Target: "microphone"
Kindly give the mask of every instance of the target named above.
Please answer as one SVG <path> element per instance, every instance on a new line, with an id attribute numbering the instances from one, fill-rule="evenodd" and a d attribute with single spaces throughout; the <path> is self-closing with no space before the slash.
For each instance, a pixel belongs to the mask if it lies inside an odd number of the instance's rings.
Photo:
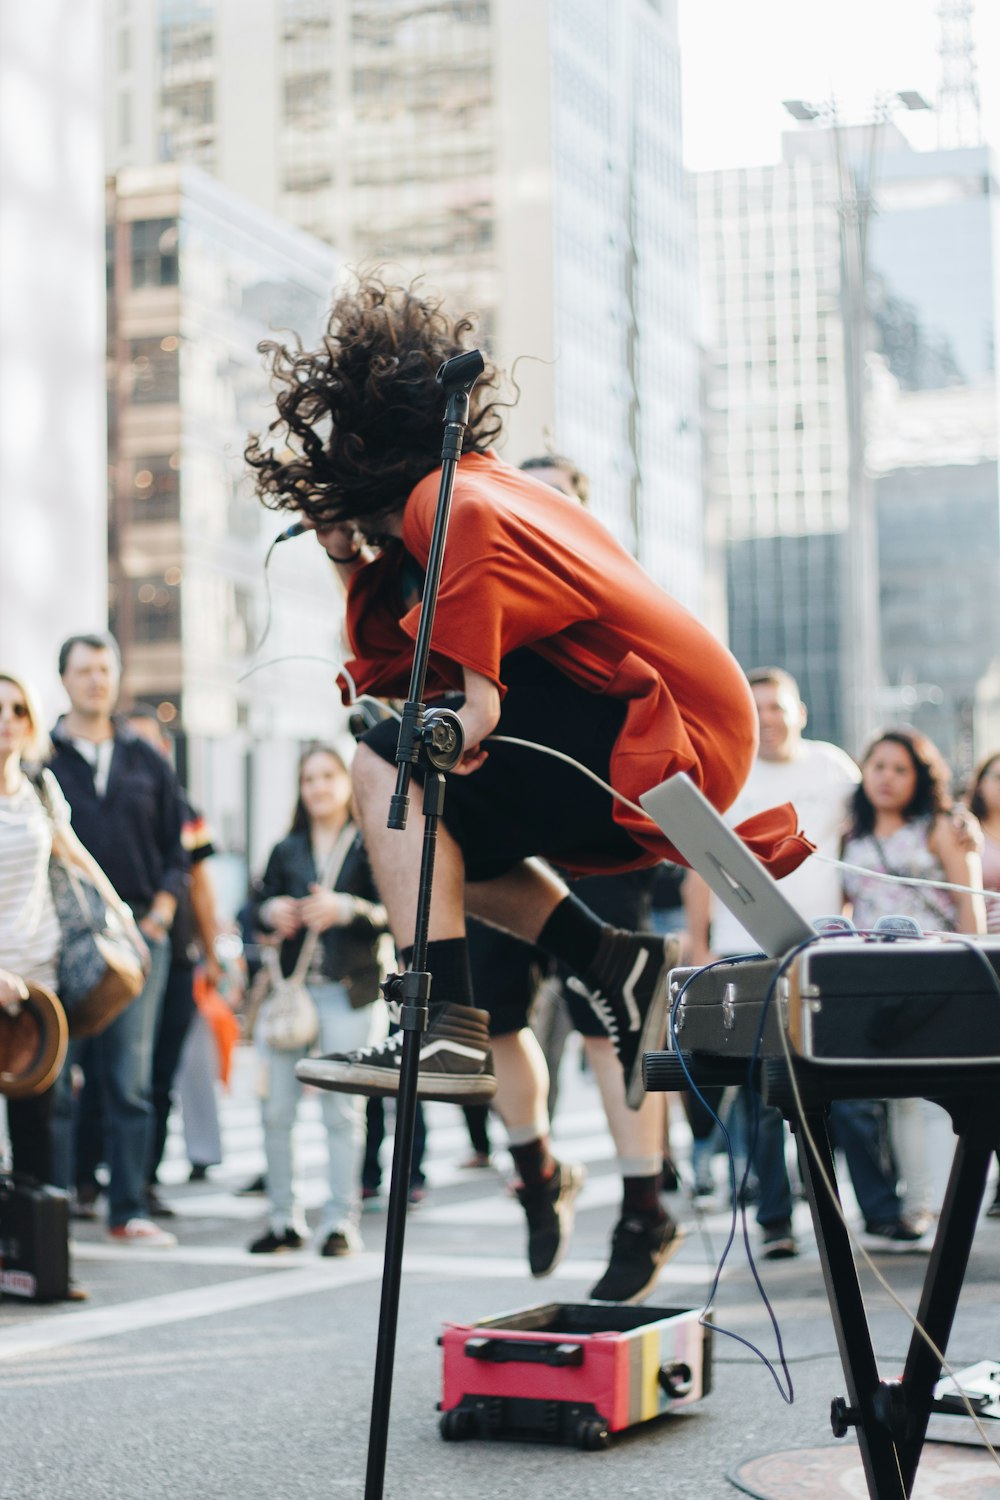
<path id="1" fill-rule="evenodd" d="M 275 537 L 273 545 L 292 539 L 304 533 L 307 528 L 301 521 L 293 523 Z"/>

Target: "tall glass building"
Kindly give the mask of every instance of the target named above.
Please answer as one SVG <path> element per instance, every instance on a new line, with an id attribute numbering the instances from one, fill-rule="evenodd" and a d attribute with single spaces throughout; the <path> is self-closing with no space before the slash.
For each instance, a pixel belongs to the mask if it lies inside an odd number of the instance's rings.
<path id="1" fill-rule="evenodd" d="M 961 780 L 981 754 L 992 750 L 1000 705 L 995 683 L 1000 654 L 1000 490 L 998 486 L 998 426 L 995 342 L 1000 272 L 1000 177 L 992 150 L 966 147 L 945 151 L 892 153 L 882 163 L 878 193 L 879 213 L 872 226 L 870 304 L 874 324 L 868 455 L 876 481 L 881 589 L 882 647 L 888 687 L 887 710 L 914 721 L 940 745 Z"/>
<path id="2" fill-rule="evenodd" d="M 917 720 L 961 773 L 998 717 L 993 704 L 1000 604 L 1000 498 L 997 491 L 997 398 L 994 357 L 998 272 L 997 173 L 988 148 L 915 152 L 891 124 L 874 131 L 841 130 L 838 149 L 871 199 L 863 324 L 864 459 L 875 513 L 871 537 L 883 682 L 872 721 Z M 731 645 L 744 666 L 782 664 L 798 677 L 810 709 L 810 732 L 860 750 L 850 737 L 852 552 L 853 511 L 849 484 L 848 349 L 840 226 L 847 204 L 830 128 L 785 136 L 782 163 L 766 167 L 698 175 L 699 257 L 708 359 L 706 488 L 710 527 L 725 548 Z M 875 180 L 864 177 L 874 143 Z"/>
<path id="3" fill-rule="evenodd" d="M 843 739 L 845 685 L 841 644 L 843 579 L 841 540 L 848 524 L 847 433 L 844 338 L 840 307 L 840 261 L 835 172 L 830 162 L 801 159 L 777 165 L 703 173 L 697 175 L 698 247 L 705 347 L 706 503 L 709 525 L 726 559 L 729 645 L 743 666 L 779 665 L 794 673 L 810 708 L 812 734 L 831 740 Z"/>

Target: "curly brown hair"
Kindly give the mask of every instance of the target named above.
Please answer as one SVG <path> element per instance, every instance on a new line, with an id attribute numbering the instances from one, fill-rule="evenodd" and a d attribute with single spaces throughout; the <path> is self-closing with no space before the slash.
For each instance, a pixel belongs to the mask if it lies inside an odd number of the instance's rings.
<path id="1" fill-rule="evenodd" d="M 285 435 L 283 445 L 252 435 L 245 449 L 245 460 L 255 472 L 257 494 L 268 508 L 294 510 L 323 525 L 352 519 L 367 533 L 377 533 L 384 518 L 402 511 L 413 486 L 440 465 L 445 396 L 435 377 L 441 363 L 467 349 L 474 324 L 470 318 L 451 319 L 439 300 L 419 295 L 415 286 L 390 286 L 370 275 L 335 300 L 320 349 L 310 352 L 269 340 L 260 344 L 277 386 L 277 416 L 266 432 Z M 464 450 L 483 453 L 503 427 L 495 395 L 499 374 L 489 363 L 472 396 Z"/>

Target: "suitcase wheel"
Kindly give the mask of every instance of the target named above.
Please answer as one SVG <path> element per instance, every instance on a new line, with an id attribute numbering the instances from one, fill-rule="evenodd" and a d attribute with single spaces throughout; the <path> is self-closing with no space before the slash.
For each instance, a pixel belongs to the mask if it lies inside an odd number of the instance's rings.
<path id="1" fill-rule="evenodd" d="M 446 1441 L 463 1441 L 472 1435 L 474 1425 L 472 1414 L 459 1408 L 455 1408 L 443 1413 L 440 1419 L 439 1426 L 441 1437 Z"/>
<path id="2" fill-rule="evenodd" d="M 575 1435 L 576 1443 L 579 1448 L 592 1451 L 607 1448 L 610 1440 L 607 1426 L 604 1422 L 596 1419 L 587 1419 L 578 1423 Z"/>

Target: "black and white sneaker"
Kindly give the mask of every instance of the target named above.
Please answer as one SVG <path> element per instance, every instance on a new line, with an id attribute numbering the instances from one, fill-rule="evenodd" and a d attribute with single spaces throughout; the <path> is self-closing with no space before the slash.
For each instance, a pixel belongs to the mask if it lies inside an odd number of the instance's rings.
<path id="1" fill-rule="evenodd" d="M 429 1025 L 420 1045 L 417 1090 L 419 1099 L 466 1104 L 484 1103 L 493 1097 L 497 1087 L 491 1060 L 487 1012 L 467 1006 L 445 1003 L 431 1007 Z M 336 1053 L 302 1059 L 294 1070 L 299 1081 L 335 1091 L 383 1097 L 398 1094 L 404 1035 L 399 1030 L 377 1045 L 346 1053 Z"/>
<path id="2" fill-rule="evenodd" d="M 597 955 L 587 977 L 592 987 L 584 991 L 593 1009 L 612 1039 L 625 1074 L 627 1104 L 633 1110 L 640 1109 L 645 1097 L 642 1075 L 642 1059 L 644 1052 L 662 1047 L 665 1034 L 668 1002 L 668 974 L 679 963 L 680 945 L 678 938 L 629 933 L 609 928 L 603 933 Z"/>
<path id="3" fill-rule="evenodd" d="M 637 1303 L 650 1292 L 658 1277 L 661 1268 L 679 1248 L 684 1238 L 684 1231 L 670 1216 L 658 1223 L 638 1215 L 627 1215 L 620 1220 L 613 1231 L 611 1257 L 606 1271 L 588 1294 L 590 1300 L 618 1303 Z"/>
<path id="4" fill-rule="evenodd" d="M 529 1267 L 533 1277 L 539 1278 L 552 1274 L 564 1255 L 571 1235 L 575 1216 L 575 1201 L 587 1175 L 582 1165 L 557 1163 L 553 1175 L 544 1183 L 528 1185 L 520 1184 L 515 1189 L 515 1193 L 525 1212 L 528 1228 L 528 1251 Z"/>

